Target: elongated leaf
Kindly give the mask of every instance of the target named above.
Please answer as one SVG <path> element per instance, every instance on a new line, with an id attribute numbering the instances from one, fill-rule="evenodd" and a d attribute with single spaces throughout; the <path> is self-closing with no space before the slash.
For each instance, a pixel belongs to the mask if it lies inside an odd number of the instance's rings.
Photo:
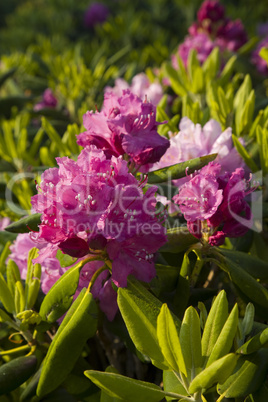
<path id="1" fill-rule="evenodd" d="M 37 389 L 37 396 L 44 396 L 58 387 L 64 380 L 71 371 L 73 367 L 80 355 L 87 340 L 95 334 L 97 327 L 97 307 L 92 295 L 84 288 L 79 295 L 66 315 L 51 344 L 45 359 Z"/>
<path id="2" fill-rule="evenodd" d="M 236 365 L 238 358 L 235 354 L 231 353 L 214 362 L 208 367 L 197 375 L 190 384 L 189 391 L 192 394 L 202 389 L 207 389 L 216 383 L 221 382 L 219 381 L 224 381 L 230 376 L 234 369 Z"/>
<path id="3" fill-rule="evenodd" d="M 12 313 L 15 311 L 15 307 L 14 300 L 12 294 L 9 289 L 7 284 L 2 274 L 0 272 L 0 299 L 4 307 L 7 311 L 7 312 Z"/>
<path id="4" fill-rule="evenodd" d="M 154 365 L 162 369 L 168 369 L 165 359 L 161 351 L 157 338 L 157 318 L 160 312 L 162 303 L 157 299 L 137 281 L 131 278 L 128 283 L 128 288 L 118 288 L 118 305 L 123 318 L 126 324 L 129 334 L 137 349 L 144 354 L 150 357 Z M 180 327 L 180 321 L 175 317 L 176 326 Z"/>
<path id="5" fill-rule="evenodd" d="M 161 349 L 164 356 L 166 360 L 169 365 L 169 368 L 174 370 L 177 372 L 182 372 L 187 377 L 187 371 L 185 365 L 177 329 L 171 314 L 166 304 L 163 304 L 159 315 L 157 319 L 157 338 Z"/>
<path id="6" fill-rule="evenodd" d="M 25 356 L 14 359 L 7 363 L 3 364 L 0 368 L 0 395 L 5 395 L 18 387 L 26 381 L 35 371 L 37 363 L 37 358 L 33 355 L 29 356 Z"/>
<path id="7" fill-rule="evenodd" d="M 148 173 L 148 183 L 153 184 L 161 183 L 163 182 L 181 178 L 191 174 L 196 170 L 200 169 L 216 158 L 217 154 L 213 154 L 204 156 L 192 159 L 188 161 L 176 164 L 168 167 L 153 171 Z"/>
<path id="8" fill-rule="evenodd" d="M 259 333 L 249 340 L 236 351 L 236 353 L 246 354 L 250 354 L 255 352 L 259 350 L 260 348 L 268 346 L 268 328 L 266 328 L 266 329 Z"/>
<path id="9" fill-rule="evenodd" d="M 17 265 L 14 261 L 10 260 L 8 260 L 6 276 L 7 276 L 7 284 L 10 291 L 14 298 L 15 290 L 15 286 L 16 282 L 21 281 L 20 273 L 19 269 Z"/>
<path id="10" fill-rule="evenodd" d="M 238 152 L 244 160 L 247 165 L 253 172 L 255 172 L 259 170 L 258 166 L 256 164 L 245 148 L 241 143 L 238 138 L 234 135 L 232 135 L 233 142 Z"/>
<path id="11" fill-rule="evenodd" d="M 161 247 L 160 251 L 163 252 L 167 252 L 176 253 L 180 252 L 189 248 L 189 246 L 193 244 L 198 242 L 199 240 L 191 234 L 185 226 L 181 226 L 181 227 L 169 229 L 167 231 L 167 243 L 163 246 Z"/>
<path id="12" fill-rule="evenodd" d="M 15 306 L 15 310 L 17 314 L 24 310 L 25 304 L 25 294 L 23 286 L 21 282 L 19 281 L 17 281 L 15 287 L 15 296 L 14 300 Z"/>
<path id="13" fill-rule="evenodd" d="M 268 263 L 261 259 L 257 257 L 244 252 L 236 251 L 220 248 L 219 251 L 230 260 L 231 260 L 236 264 L 241 267 L 250 275 L 257 279 L 264 280 L 268 280 Z"/>
<path id="14" fill-rule="evenodd" d="M 228 258 L 226 258 L 226 263 L 222 267 L 229 275 L 231 279 L 235 284 L 252 302 L 256 302 L 258 304 L 268 312 L 268 290 L 258 282 L 250 275 L 238 265 Z"/>
<path id="15" fill-rule="evenodd" d="M 180 394 L 186 396 L 188 395 L 188 393 L 182 384 L 182 383 L 178 378 L 178 376 L 173 372 L 175 371 L 170 371 L 164 370 L 163 373 L 163 386 L 165 391 Z M 165 398 L 168 400 L 172 400 L 175 398 L 167 397 Z"/>
<path id="16" fill-rule="evenodd" d="M 217 340 L 225 323 L 228 316 L 228 304 L 225 292 L 223 289 L 217 296 L 213 303 L 210 311 L 207 318 L 202 338 L 202 354 L 204 357 L 206 363 Z"/>
<path id="17" fill-rule="evenodd" d="M 208 359 L 206 367 L 207 367 L 215 361 L 225 355 L 230 351 L 237 329 L 238 325 L 238 308 L 236 304 L 233 308 L 220 333 L 216 343 L 215 344 Z"/>
<path id="18" fill-rule="evenodd" d="M 240 357 L 235 371 L 226 381 L 219 381 L 219 384 L 217 386 L 217 390 L 220 395 L 223 395 L 227 398 L 235 398 L 244 397 L 258 390 L 262 384 L 267 374 L 268 368 L 268 350 L 262 349 L 255 353 L 254 355 L 245 357 Z"/>
<path id="19" fill-rule="evenodd" d="M 113 373 L 109 373 L 91 370 L 87 370 L 89 371 L 85 371 L 85 375 L 95 384 L 102 389 L 109 395 L 113 397 L 119 397 L 122 401 L 135 402 L 139 401 L 140 402 L 156 402 L 160 401 L 164 398 L 167 393 L 163 392 L 160 387 L 154 384 L 129 378 L 118 374 Z M 181 395 L 176 395 L 179 397 Z"/>
<path id="20" fill-rule="evenodd" d="M 184 319 L 183 317 L 180 333 L 180 339 L 181 347 L 185 363 L 187 370 L 187 377 L 190 381 L 198 374 L 200 370 L 202 365 L 201 344 L 201 338 L 200 321 L 197 313 L 195 309 L 191 305 L 185 312 Z"/>
<path id="21" fill-rule="evenodd" d="M 6 231 L 14 233 L 27 233 L 31 231 L 38 231 L 38 226 L 41 222 L 41 214 L 39 213 L 35 213 L 19 220 L 9 225 L 5 228 Z"/>
<path id="22" fill-rule="evenodd" d="M 0 86 L 2 86 L 7 79 L 13 76 L 15 72 L 16 72 L 18 67 L 16 67 L 9 69 L 9 70 L 0 76 Z"/>
<path id="23" fill-rule="evenodd" d="M 58 319 L 67 311 L 71 304 L 73 300 L 73 296 L 76 291 L 78 285 L 80 272 L 83 266 L 83 260 L 73 267 L 67 270 L 52 287 L 47 294 L 44 299 L 41 305 L 40 310 L 40 314 L 43 319 L 49 322 L 54 322 Z"/>

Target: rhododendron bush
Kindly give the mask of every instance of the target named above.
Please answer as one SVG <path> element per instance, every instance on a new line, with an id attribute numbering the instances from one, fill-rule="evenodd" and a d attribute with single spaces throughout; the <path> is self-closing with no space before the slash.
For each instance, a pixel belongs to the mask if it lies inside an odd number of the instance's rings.
<path id="1" fill-rule="evenodd" d="M 204 402 L 223 401 L 266 402 L 268 395 L 268 288 L 267 220 L 268 214 L 267 182 L 268 168 L 268 104 L 267 97 L 268 33 L 264 1 L 257 6 L 251 1 L 233 3 L 208 0 L 201 2 L 160 1 L 130 2 L 119 1 L 86 2 L 41 0 L 39 4 L 14 0 L 1 8 L 0 29 L 0 206 L 0 400 L 4 402 L 29 401 L 128 402 L 181 401 Z"/>

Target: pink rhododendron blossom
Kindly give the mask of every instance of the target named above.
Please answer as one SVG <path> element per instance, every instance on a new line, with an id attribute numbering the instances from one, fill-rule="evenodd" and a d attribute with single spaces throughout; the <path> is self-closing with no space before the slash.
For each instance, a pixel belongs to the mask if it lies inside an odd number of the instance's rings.
<path id="1" fill-rule="evenodd" d="M 100 302 L 100 306 L 110 319 L 114 313 L 114 308 L 108 306 L 110 300 L 113 307 L 116 296 L 111 285 L 111 281 L 117 286 L 124 287 L 127 283 L 127 277 L 131 274 L 144 281 L 149 282 L 155 274 L 154 259 L 155 252 L 166 242 L 165 229 L 161 222 L 161 218 L 156 215 L 156 202 L 155 194 L 158 187 L 152 186 L 145 193 L 144 188 L 146 179 L 139 181 L 128 171 L 128 164 L 122 157 L 107 159 L 104 152 L 93 146 L 88 146 L 83 149 L 76 162 L 67 158 L 57 158 L 58 167 L 46 170 L 41 177 L 41 183 L 37 186 L 38 194 L 32 197 L 32 204 L 35 211 L 42 213 L 41 222 L 37 236 L 38 241 L 43 240 L 48 243 L 40 252 L 36 262 L 43 264 L 48 257 L 53 259 L 59 248 L 63 252 L 72 256 L 80 258 L 86 255 L 98 256 L 102 264 L 108 259 L 112 262 L 112 269 L 103 273 L 102 289 L 95 293 Z M 94 265 L 87 265 L 83 270 L 87 272 L 82 278 L 90 278 L 99 266 L 99 262 Z"/>
<path id="2" fill-rule="evenodd" d="M 215 161 L 220 163 L 222 168 L 222 172 L 228 171 L 232 171 L 238 167 L 244 167 L 244 162 L 233 145 L 232 138 L 232 128 L 227 128 L 223 133 L 219 123 L 215 119 L 210 119 L 203 127 L 199 124 L 194 124 L 188 117 L 183 117 L 180 122 L 179 127 L 179 132 L 175 135 L 171 135 L 170 140 L 170 147 L 158 163 L 154 164 L 151 170 L 155 170 L 202 156 L 210 154 L 217 153 L 218 155 Z M 178 181 L 177 184 L 182 182 Z"/>
<path id="3" fill-rule="evenodd" d="M 212 245 L 219 245 L 223 244 L 225 237 L 239 237 L 245 234 L 252 225 L 252 214 L 249 206 L 245 199 L 246 195 L 252 192 L 254 188 L 250 189 L 246 180 L 243 168 L 237 168 L 234 172 L 230 173 L 226 172 L 224 175 L 220 175 L 221 167 L 219 163 L 211 162 L 199 171 L 186 183 L 179 189 L 179 193 L 173 197 L 174 202 L 180 206 L 180 209 L 187 221 L 187 225 L 190 232 L 198 238 L 203 238 Z"/>
<path id="4" fill-rule="evenodd" d="M 152 103 L 156 107 L 163 95 L 163 91 L 162 87 L 159 82 L 155 82 L 151 83 L 145 73 L 140 73 L 133 77 L 131 85 L 128 84 L 124 79 L 120 78 L 116 79 L 114 87 L 105 87 L 105 93 L 111 92 L 118 97 L 122 96 L 124 90 L 128 89 L 135 95 L 136 95 L 144 101 L 147 96 L 148 102 Z"/>
<path id="5" fill-rule="evenodd" d="M 155 117 L 156 112 L 155 107 L 152 103 L 142 100 L 128 90 L 124 90 L 122 96 L 118 97 L 111 93 L 106 93 L 104 97 L 104 102 L 101 112 L 87 112 L 84 116 L 84 125 L 87 131 L 78 135 L 77 143 L 83 147 L 92 144 L 105 151 L 107 156 L 114 155 L 114 156 L 127 155 L 132 162 L 137 166 L 145 165 L 151 163 L 157 162 L 166 151 L 169 146 L 169 141 L 157 133 L 157 127 L 160 123 L 156 122 Z"/>
<path id="6" fill-rule="evenodd" d="M 108 7 L 104 4 L 100 2 L 93 2 L 88 8 L 85 13 L 84 16 L 84 23 L 85 27 L 89 28 L 93 28 L 94 26 L 102 23 L 106 21 L 108 17 L 109 13 L 109 11 Z"/>
<path id="7" fill-rule="evenodd" d="M 2 217 L 4 218 L 0 218 L 0 231 L 3 231 L 11 222 L 10 218 L 6 217 Z"/>
<path id="8" fill-rule="evenodd" d="M 188 58 L 189 54 L 192 49 L 195 49 L 197 53 L 197 58 L 202 65 L 216 45 L 209 37 L 206 33 L 199 33 L 194 36 L 187 36 L 182 44 L 179 45 L 178 50 L 178 54 L 181 58 L 185 66 L 187 66 Z M 172 55 L 172 64 L 175 69 L 179 68 L 178 67 L 177 55 Z"/>
<path id="9" fill-rule="evenodd" d="M 41 110 L 45 108 L 56 108 L 58 102 L 50 88 L 47 88 L 44 92 L 42 97 L 42 101 L 38 103 L 34 106 L 34 110 L 37 111 Z"/>
<path id="10" fill-rule="evenodd" d="M 225 48 L 231 51 L 235 52 L 246 43 L 248 39 L 247 34 L 242 23 L 239 19 L 233 21 L 227 18 L 226 18 L 225 22 L 218 28 L 216 36 L 216 42 L 219 47 Z"/>
<path id="11" fill-rule="evenodd" d="M 214 47 L 219 47 L 221 53 L 224 57 L 224 53 L 235 52 L 248 41 L 247 34 L 243 25 L 239 19 L 233 20 L 225 16 L 225 11 L 223 6 L 217 1 L 206 0 L 201 6 L 197 14 L 197 20 L 189 27 L 188 31 L 190 35 L 186 37 L 183 43 L 178 48 L 178 53 L 186 67 L 190 50 L 195 49 L 197 53 L 197 58 L 202 65 L 211 52 Z M 175 69 L 179 67 L 176 59 L 176 55 L 172 55 L 172 63 Z M 222 59 L 222 66 L 224 63 L 224 59 Z"/>
<path id="12" fill-rule="evenodd" d="M 260 53 L 260 51 L 263 47 L 268 48 L 268 35 L 260 41 L 255 49 L 252 53 L 251 57 L 251 61 L 255 66 L 258 72 L 263 75 L 267 75 L 268 74 L 268 70 L 267 61 L 262 58 L 259 53 Z"/>
<path id="13" fill-rule="evenodd" d="M 202 22 L 205 20 L 210 20 L 214 22 L 216 22 L 223 19 L 225 15 L 225 10 L 223 6 L 217 1 L 211 0 L 207 0 L 202 3 L 202 4 L 197 14 L 198 21 Z"/>

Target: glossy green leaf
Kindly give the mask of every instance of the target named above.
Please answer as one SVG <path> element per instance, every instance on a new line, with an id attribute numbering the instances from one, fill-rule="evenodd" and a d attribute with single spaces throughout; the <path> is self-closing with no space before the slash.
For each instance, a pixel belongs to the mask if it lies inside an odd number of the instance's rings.
<path id="1" fill-rule="evenodd" d="M 204 330 L 202 337 L 202 355 L 204 356 L 205 364 L 210 355 L 226 321 L 228 316 L 228 302 L 226 297 L 226 293 L 223 289 L 217 296 L 214 301 L 211 308 L 207 318 Z"/>
<path id="2" fill-rule="evenodd" d="M 243 335 L 244 337 L 250 333 L 252 329 L 254 321 L 255 309 L 253 304 L 252 303 L 248 303 L 246 307 L 245 314 L 241 325 L 242 327 Z"/>
<path id="3" fill-rule="evenodd" d="M 0 238 L 2 233 L 4 238 L 4 244 L 3 242 L 4 247 L 1 253 L 0 260 L 0 273 L 5 274 L 6 270 L 6 261 L 11 251 L 10 252 L 9 246 L 11 245 L 11 241 L 8 240 L 6 235 L 8 235 L 9 234 L 3 231 L 0 231 Z M 1 243 L 1 238 L 0 241 Z"/>
<path id="4" fill-rule="evenodd" d="M 219 384 L 217 386 L 217 390 L 219 394 L 227 398 L 235 398 L 244 397 L 258 390 L 262 384 L 267 374 L 268 368 L 268 349 L 261 349 L 253 355 L 245 357 L 240 357 L 235 371 L 226 381 L 219 381 Z"/>
<path id="5" fill-rule="evenodd" d="M 243 145 L 241 143 L 238 138 L 234 135 L 232 135 L 233 142 L 238 152 L 244 160 L 248 167 L 254 172 L 258 171 L 259 169 L 258 167 Z"/>
<path id="6" fill-rule="evenodd" d="M 168 167 L 153 171 L 148 173 L 148 184 L 155 184 L 164 182 L 168 181 L 169 182 L 172 180 L 181 178 L 191 174 L 196 170 L 200 169 L 216 158 L 217 154 L 213 154 L 209 155 L 191 159 L 188 161 L 176 164 Z"/>
<path id="7" fill-rule="evenodd" d="M 27 356 L 19 357 L 8 362 L 4 364 L 0 367 L 0 395 L 5 395 L 12 391 L 18 387 L 31 377 L 35 371 L 37 363 L 37 358 L 33 355 Z"/>
<path id="8" fill-rule="evenodd" d="M 191 383 L 188 391 L 192 394 L 202 389 L 209 389 L 213 385 L 221 381 L 225 381 L 229 377 L 233 371 L 236 365 L 238 358 L 235 354 L 231 353 L 215 361 L 208 367 L 202 371 L 195 377 Z"/>
<path id="9" fill-rule="evenodd" d="M 268 327 L 261 332 L 256 335 L 252 338 L 250 339 L 235 352 L 237 353 L 246 354 L 250 354 L 255 352 L 259 350 L 260 348 L 264 347 L 268 347 Z"/>
<path id="10" fill-rule="evenodd" d="M 21 282 L 19 280 L 15 285 L 15 297 L 14 295 L 15 310 L 17 314 L 24 310 L 25 306 L 25 295 L 24 288 Z"/>
<path id="11" fill-rule="evenodd" d="M 97 307 L 92 295 L 84 288 L 76 299 L 63 320 L 50 346 L 44 362 L 37 390 L 37 396 L 44 396 L 58 387 L 64 380 L 71 371 L 73 367 L 80 355 L 87 340 L 95 334 L 97 327 Z"/>
<path id="12" fill-rule="evenodd" d="M 100 402 L 119 402 L 123 400 L 114 396 L 112 396 L 108 394 L 103 390 L 102 389 L 101 394 Z M 105 372 L 119 374 L 117 370 L 113 367 L 112 366 L 108 366 L 105 370 Z"/>
<path id="13" fill-rule="evenodd" d="M 9 289 L 13 296 L 14 298 L 15 290 L 15 286 L 16 282 L 21 281 L 20 272 L 18 267 L 16 263 L 10 259 L 9 258 L 7 265 L 6 275 L 7 279 L 7 284 Z"/>
<path id="14" fill-rule="evenodd" d="M 217 250 L 222 254 L 230 260 L 231 260 L 236 264 L 243 268 L 247 273 L 257 279 L 264 280 L 264 281 L 268 280 L 268 263 L 261 259 L 256 256 L 242 252 L 221 248 Z"/>
<path id="15" fill-rule="evenodd" d="M 85 371 L 85 375 L 95 384 L 103 390 L 109 395 L 121 399 L 122 401 L 135 402 L 139 401 L 140 402 L 160 402 L 164 398 L 167 393 L 162 391 L 160 387 L 154 384 L 129 378 L 118 374 L 113 373 L 109 373 L 92 370 L 87 370 L 89 371 Z"/>
<path id="16" fill-rule="evenodd" d="M 180 226 L 182 227 L 172 228 L 167 230 L 167 239 L 168 239 L 164 246 L 163 245 L 160 249 L 161 252 L 166 252 L 177 253 L 187 249 L 193 244 L 198 242 L 199 240 L 190 233 L 189 232 L 186 226 Z"/>
<path id="17" fill-rule="evenodd" d="M 178 331 L 172 316 L 166 304 L 163 304 L 160 311 L 159 315 L 157 319 L 157 337 L 161 350 L 170 369 L 180 372 L 187 376 L 187 371 L 185 365 L 184 359 L 178 334 Z"/>
<path id="18" fill-rule="evenodd" d="M 71 304 L 78 285 L 80 272 L 83 266 L 83 261 L 77 264 L 73 267 L 67 270 L 52 287 L 47 294 L 44 299 L 41 305 L 40 310 L 40 314 L 44 320 L 50 322 L 54 322 L 58 319 L 67 311 Z"/>
<path id="19" fill-rule="evenodd" d="M 160 312 L 162 305 L 162 303 L 149 292 L 142 284 L 135 280 L 133 279 L 128 281 L 128 288 L 118 288 L 118 299 L 117 299 L 119 308 L 128 330 L 129 334 L 137 349 L 144 354 L 150 357 L 154 365 L 162 369 L 168 369 L 165 359 L 161 351 L 157 338 L 157 318 Z M 176 326 L 179 327 L 180 321 L 176 318 Z"/>
<path id="20" fill-rule="evenodd" d="M 9 289 L 7 284 L 2 274 L 0 272 L 0 300 L 7 311 L 7 312 L 12 313 L 15 311 L 15 307 L 14 300 L 12 294 Z"/>
<path id="21" fill-rule="evenodd" d="M 31 231 L 38 231 L 38 225 L 41 224 L 41 214 L 39 213 L 35 213 L 19 220 L 9 225 L 5 228 L 6 231 L 14 233 L 27 233 Z"/>
<path id="22" fill-rule="evenodd" d="M 182 384 L 182 381 L 180 377 L 178 379 L 178 375 L 173 372 L 175 371 L 164 370 L 163 373 L 163 387 L 165 392 L 170 392 L 180 394 L 185 396 L 189 395 L 185 388 Z M 173 400 L 174 398 L 169 397 L 165 396 L 167 400 Z"/>
<path id="23" fill-rule="evenodd" d="M 220 266 L 229 274 L 231 279 L 240 290 L 253 302 L 255 302 L 268 312 L 268 290 L 258 282 L 242 268 L 229 258 L 225 258 L 225 264 Z"/>
<path id="24" fill-rule="evenodd" d="M 221 331 L 215 344 L 210 354 L 206 367 L 207 367 L 215 361 L 220 358 L 227 354 L 231 349 L 238 325 L 238 309 L 237 304 L 235 304 Z"/>
<path id="25" fill-rule="evenodd" d="M 40 377 L 41 371 L 41 366 L 36 373 L 35 373 L 31 379 L 27 384 L 27 385 L 21 394 L 20 397 L 21 402 L 28 401 L 33 397 L 36 396 L 36 391 L 38 382 Z"/>
<path id="26" fill-rule="evenodd" d="M 184 83 L 181 79 L 179 73 L 168 63 L 166 63 L 164 67 L 166 73 L 170 81 L 171 85 L 172 88 L 177 95 L 182 96 L 186 95 L 187 94 L 187 90 L 185 87 Z"/>
<path id="27" fill-rule="evenodd" d="M 35 248 L 33 248 L 29 251 L 28 255 L 27 264 L 27 273 L 25 283 L 25 299 L 26 303 L 25 307 L 28 309 L 32 307 L 28 305 L 29 293 L 29 289 L 35 277 L 41 278 L 41 265 L 36 263 L 34 265 L 33 260 L 38 257 L 39 249 Z"/>
<path id="28" fill-rule="evenodd" d="M 201 344 L 201 333 L 199 316 L 194 308 L 191 305 L 185 312 L 182 322 L 179 339 L 180 338 L 181 347 L 187 371 L 186 377 L 191 381 L 200 371 L 202 365 Z"/>

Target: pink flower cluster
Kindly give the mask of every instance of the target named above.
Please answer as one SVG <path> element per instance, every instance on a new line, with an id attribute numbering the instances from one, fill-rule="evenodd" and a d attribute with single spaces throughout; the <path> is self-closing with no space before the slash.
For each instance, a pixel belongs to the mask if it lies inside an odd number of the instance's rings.
<path id="1" fill-rule="evenodd" d="M 117 156 L 124 155 L 137 169 L 148 164 L 157 162 L 166 151 L 169 146 L 169 141 L 157 133 L 157 127 L 160 123 L 156 122 L 156 113 L 155 106 L 147 100 L 143 101 L 137 96 L 128 90 L 123 90 L 122 96 L 118 97 L 111 92 L 106 92 L 102 109 L 100 112 L 88 111 L 84 116 L 83 123 L 87 131 L 78 135 L 77 143 L 83 147 L 92 144 L 105 151 L 106 155 L 110 157 L 112 155 Z"/>
<path id="2" fill-rule="evenodd" d="M 37 111 L 41 110 L 45 108 L 56 108 L 58 102 L 50 88 L 47 88 L 44 92 L 42 96 L 42 101 L 38 103 L 34 106 L 34 110 Z"/>
<path id="3" fill-rule="evenodd" d="M 151 170 L 154 170 L 166 167 L 176 163 L 184 162 L 191 159 L 210 154 L 217 153 L 216 163 L 217 162 L 221 164 L 221 172 L 232 171 L 238 167 L 244 166 L 244 162 L 233 145 L 232 136 L 232 130 L 230 127 L 222 132 L 220 124 L 214 119 L 210 119 L 203 127 L 199 124 L 195 124 L 187 117 L 183 117 L 180 122 L 179 127 L 179 132 L 175 135 L 170 133 L 170 146 L 159 162 L 158 162 L 152 166 Z M 181 180 L 177 181 L 177 185 L 182 182 Z"/>
<path id="4" fill-rule="evenodd" d="M 199 171 L 187 182 L 179 189 L 179 193 L 173 197 L 174 202 L 180 206 L 180 209 L 186 219 L 188 228 L 191 233 L 198 238 L 202 238 L 210 244 L 214 246 L 223 244 L 225 237 L 239 237 L 245 234 L 252 225 L 252 216 L 249 204 L 245 201 L 245 197 L 255 189 L 249 189 L 248 182 L 245 178 L 244 168 L 238 168 L 233 172 L 220 175 L 221 167 L 220 163 L 211 162 Z"/>
<path id="5" fill-rule="evenodd" d="M 142 99 L 144 99 L 147 97 L 148 101 L 152 103 L 156 107 L 163 95 L 163 90 L 161 85 L 159 82 L 155 82 L 151 83 L 149 79 L 145 73 L 140 73 L 133 77 L 131 84 L 128 84 L 128 82 L 121 78 L 116 78 L 114 87 L 105 87 L 105 93 L 111 92 L 119 98 L 123 95 L 123 90 L 129 89 L 132 93 Z"/>
<path id="6" fill-rule="evenodd" d="M 189 34 L 178 48 L 178 53 L 186 67 L 190 50 L 194 48 L 197 52 L 197 57 L 201 64 L 204 62 L 213 49 L 215 47 L 219 47 L 222 52 L 228 51 L 235 52 L 248 41 L 247 34 L 240 19 L 232 20 L 225 16 L 225 8 L 216 0 L 205 0 L 201 6 L 197 14 L 197 21 L 192 24 L 188 30 Z M 178 68 L 178 65 L 176 55 L 172 55 L 172 63 L 174 68 Z"/>
<path id="7" fill-rule="evenodd" d="M 254 64 L 258 72 L 263 75 L 268 75 L 268 66 L 267 61 L 262 58 L 259 53 L 262 48 L 268 48 L 268 33 L 267 36 L 262 39 L 258 44 L 253 52 L 252 51 L 251 60 L 252 64 Z"/>
<path id="8" fill-rule="evenodd" d="M 49 258 L 54 258 L 58 250 L 77 258 L 81 258 L 87 255 L 97 255 L 103 265 L 106 260 L 110 260 L 112 264 L 112 271 L 103 273 L 106 278 L 105 287 L 101 286 L 95 296 L 102 300 L 101 309 L 107 305 L 106 313 L 111 320 L 116 311 L 109 309 L 106 297 L 114 299 L 116 295 L 112 288 L 111 281 L 118 287 L 125 287 L 127 283 L 127 277 L 131 274 L 140 280 L 148 282 L 155 276 L 154 253 L 166 242 L 165 229 L 155 211 L 156 202 L 155 193 L 157 188 L 153 186 L 144 191 L 146 180 L 138 181 L 128 170 L 128 164 L 121 157 L 108 159 L 103 152 L 92 145 L 83 149 L 76 162 L 66 157 L 56 159 L 60 168 L 51 168 L 42 173 L 41 182 L 37 187 L 39 193 L 31 198 L 34 211 L 42 213 L 42 220 L 36 240 L 47 243 L 40 251 L 36 262 L 43 264 Z M 99 266 L 99 262 L 83 268 L 83 278 L 89 279 Z M 111 302 L 111 307 L 117 304 Z"/>

